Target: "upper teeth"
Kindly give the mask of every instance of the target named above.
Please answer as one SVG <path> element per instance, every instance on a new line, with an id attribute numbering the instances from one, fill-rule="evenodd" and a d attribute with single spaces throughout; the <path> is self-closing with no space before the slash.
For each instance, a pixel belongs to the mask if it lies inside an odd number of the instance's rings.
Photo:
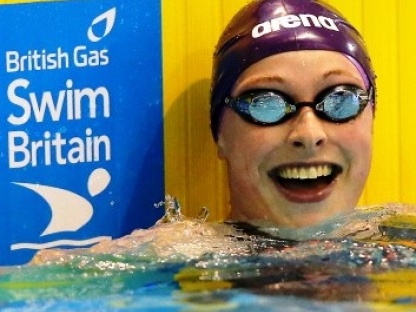
<path id="1" fill-rule="evenodd" d="M 292 167 L 288 167 L 284 168 L 279 171 L 279 176 L 286 179 L 316 179 L 317 177 L 328 176 L 332 173 L 332 167 L 329 165 L 320 165 L 316 166 L 310 166 Z"/>

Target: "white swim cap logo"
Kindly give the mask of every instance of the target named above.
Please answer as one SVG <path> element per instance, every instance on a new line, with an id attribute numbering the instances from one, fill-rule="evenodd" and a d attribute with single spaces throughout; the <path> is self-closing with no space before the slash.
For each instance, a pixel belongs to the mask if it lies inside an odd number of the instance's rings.
<path id="1" fill-rule="evenodd" d="M 92 23 L 87 32 L 88 38 L 91 42 L 97 42 L 99 41 L 108 35 L 111 31 L 114 25 L 116 16 L 116 8 L 112 8 L 96 17 L 92 22 Z M 103 33 L 99 35 L 94 34 L 94 26 L 99 25 L 97 24 L 104 23 L 105 27 Z"/>
<path id="2" fill-rule="evenodd" d="M 282 29 L 288 29 L 302 27 L 300 26 L 309 27 L 324 28 L 335 31 L 340 31 L 332 18 L 321 16 L 317 16 L 310 14 L 301 14 L 299 15 L 287 15 L 275 18 L 257 25 L 252 29 L 252 38 L 258 38 L 270 33 L 278 31 Z"/>

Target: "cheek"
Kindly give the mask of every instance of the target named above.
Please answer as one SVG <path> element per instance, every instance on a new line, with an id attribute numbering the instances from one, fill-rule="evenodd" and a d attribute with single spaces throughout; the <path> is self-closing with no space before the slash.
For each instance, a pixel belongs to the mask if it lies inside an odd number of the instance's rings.
<path id="1" fill-rule="evenodd" d="M 273 148 L 273 138 L 271 137 L 267 128 L 260 127 L 249 124 L 232 112 L 228 111 L 225 111 L 221 122 L 217 145 L 218 147 L 218 153 L 221 159 L 226 160 L 230 167 L 245 167 L 245 169 L 258 167 Z"/>
<path id="2" fill-rule="evenodd" d="M 347 156 L 352 167 L 355 168 L 355 173 L 361 177 L 366 178 L 368 174 L 371 165 L 372 151 L 373 118 L 371 113 L 367 113 L 356 123 L 350 125 L 352 126 L 344 130 L 337 139 L 340 142 L 342 142 L 342 148 Z"/>

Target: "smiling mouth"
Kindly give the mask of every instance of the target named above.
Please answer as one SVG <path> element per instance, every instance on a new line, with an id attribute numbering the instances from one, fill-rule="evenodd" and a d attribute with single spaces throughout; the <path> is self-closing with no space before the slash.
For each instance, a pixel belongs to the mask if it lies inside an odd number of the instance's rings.
<path id="1" fill-rule="evenodd" d="M 283 189 L 290 191 L 306 191 L 304 190 L 319 192 L 331 184 L 342 171 L 340 166 L 332 164 L 321 164 L 317 165 L 303 165 L 278 167 L 269 171 L 268 176 Z"/>

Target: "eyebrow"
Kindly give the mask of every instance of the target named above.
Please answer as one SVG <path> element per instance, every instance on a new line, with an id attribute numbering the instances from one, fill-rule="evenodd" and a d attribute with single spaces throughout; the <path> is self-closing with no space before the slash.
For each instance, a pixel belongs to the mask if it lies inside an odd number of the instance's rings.
<path id="1" fill-rule="evenodd" d="M 285 81 L 284 80 L 281 76 L 277 76 L 273 75 L 274 76 L 256 76 L 249 79 L 248 78 L 248 83 L 254 83 L 266 81 L 269 82 L 269 81 L 273 82 L 277 82 L 281 83 Z"/>
<path id="2" fill-rule="evenodd" d="M 323 78 L 326 78 L 332 76 L 339 76 L 346 75 L 351 77 L 355 77 L 352 75 L 347 71 L 339 69 L 332 69 L 334 70 L 329 70 L 323 74 Z"/>
<path id="3" fill-rule="evenodd" d="M 250 86 L 254 84 L 268 82 L 273 82 L 284 83 L 285 80 L 280 76 L 276 76 L 275 75 L 271 76 L 258 76 L 250 77 L 246 79 L 242 80 L 242 82 L 238 84 L 238 88 L 236 89 L 240 90 L 243 89 L 243 90 L 247 88 L 247 86 Z M 234 89 L 233 92 L 235 91 Z"/>
<path id="4" fill-rule="evenodd" d="M 252 77 L 245 81 L 244 85 L 247 83 L 251 84 L 254 83 L 266 81 L 277 82 L 281 83 L 285 81 L 281 76 L 277 75 L 272 75 L 274 76 L 258 76 Z M 325 78 L 332 76 L 338 76 L 345 75 L 353 77 L 349 72 L 342 69 L 332 69 L 327 71 L 322 75 L 324 79 Z"/>

